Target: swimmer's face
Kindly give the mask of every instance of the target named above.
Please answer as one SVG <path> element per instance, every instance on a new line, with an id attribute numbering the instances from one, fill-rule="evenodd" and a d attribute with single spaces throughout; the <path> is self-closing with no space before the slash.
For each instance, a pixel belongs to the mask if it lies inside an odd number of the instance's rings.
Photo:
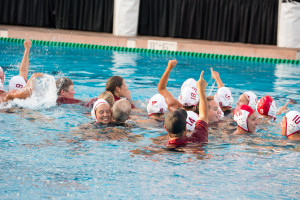
<path id="1" fill-rule="evenodd" d="M 238 100 L 237 105 L 238 106 L 244 105 L 248 105 L 249 102 L 245 94 L 241 94 Z"/>
<path id="2" fill-rule="evenodd" d="M 118 87 L 116 88 L 118 92 L 118 95 L 121 97 L 126 97 L 126 93 L 128 89 L 126 84 L 124 79 L 121 86 L 122 87 Z"/>
<path id="3" fill-rule="evenodd" d="M 212 100 L 208 102 L 209 106 L 208 115 L 208 119 L 209 123 L 213 123 L 214 122 L 219 121 L 218 115 L 219 117 L 220 112 L 218 108 L 219 107 L 217 102 L 214 100 Z"/>
<path id="4" fill-rule="evenodd" d="M 284 135 L 285 137 L 286 133 L 286 116 L 284 116 L 281 123 L 281 135 Z"/>
<path id="5" fill-rule="evenodd" d="M 256 128 L 258 124 L 258 121 L 256 112 L 252 113 L 248 118 L 248 124 L 249 132 L 251 133 L 255 133 Z"/>
<path id="6" fill-rule="evenodd" d="M 74 85 L 70 85 L 67 91 L 65 91 L 61 90 L 61 96 L 66 98 L 73 99 L 74 97 L 75 92 L 74 89 Z"/>
<path id="7" fill-rule="evenodd" d="M 112 108 L 108 105 L 106 104 L 102 104 L 98 107 L 97 107 L 96 111 L 96 115 L 97 121 L 102 123 L 105 124 L 109 123 L 111 119 L 112 114 L 111 109 Z"/>

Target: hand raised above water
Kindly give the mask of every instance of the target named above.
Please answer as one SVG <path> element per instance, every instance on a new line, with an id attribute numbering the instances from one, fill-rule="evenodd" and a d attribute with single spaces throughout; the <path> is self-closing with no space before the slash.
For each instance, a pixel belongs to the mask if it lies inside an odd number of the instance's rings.
<path id="1" fill-rule="evenodd" d="M 177 64 L 177 60 L 169 60 L 168 65 L 169 68 L 170 66 L 172 70 Z"/>
<path id="2" fill-rule="evenodd" d="M 24 42 L 24 45 L 25 49 L 29 50 L 31 47 L 31 40 L 26 39 Z"/>
<path id="3" fill-rule="evenodd" d="M 219 73 L 218 72 L 213 70 L 213 67 L 209 68 L 211 69 L 211 75 L 213 79 L 215 79 L 219 78 Z"/>
<path id="4" fill-rule="evenodd" d="M 202 87 L 203 88 L 205 89 L 207 85 L 207 83 L 203 78 L 204 71 L 202 71 L 199 79 L 196 84 L 199 91 Z"/>

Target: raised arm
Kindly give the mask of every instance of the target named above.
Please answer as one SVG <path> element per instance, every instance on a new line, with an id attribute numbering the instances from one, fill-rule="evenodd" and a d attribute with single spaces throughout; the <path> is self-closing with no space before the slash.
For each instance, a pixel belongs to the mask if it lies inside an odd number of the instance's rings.
<path id="1" fill-rule="evenodd" d="M 203 75 L 204 71 L 202 71 L 199 80 L 197 82 L 197 86 L 199 93 L 199 120 L 206 121 L 204 122 L 208 123 L 208 104 L 206 96 L 205 89 L 207 85 L 207 82 L 203 79 Z"/>
<path id="2" fill-rule="evenodd" d="M 172 69 L 177 65 L 177 61 L 175 60 L 170 60 L 168 63 L 168 65 L 163 75 L 162 76 L 158 85 L 158 92 L 165 97 L 165 99 L 169 109 L 169 111 L 173 111 L 180 107 L 182 107 L 181 103 L 176 99 L 173 96 L 166 88 L 169 76 Z"/>
<path id="3" fill-rule="evenodd" d="M 210 69 L 211 69 L 211 75 L 214 80 L 215 78 L 216 84 L 217 82 L 218 89 L 222 87 L 224 87 L 224 85 L 220 77 L 218 72 L 214 71 L 213 70 L 212 66 Z"/>
<path id="4" fill-rule="evenodd" d="M 277 112 L 276 115 L 280 115 L 284 112 L 288 111 L 287 105 L 291 103 L 289 102 L 287 102 L 284 106 L 280 107 Z"/>
<path id="5" fill-rule="evenodd" d="M 31 41 L 29 40 L 25 40 L 24 42 L 24 46 L 25 48 L 23 58 L 20 66 L 19 75 L 21 76 L 27 81 L 28 74 L 29 62 L 29 54 L 31 46 Z"/>

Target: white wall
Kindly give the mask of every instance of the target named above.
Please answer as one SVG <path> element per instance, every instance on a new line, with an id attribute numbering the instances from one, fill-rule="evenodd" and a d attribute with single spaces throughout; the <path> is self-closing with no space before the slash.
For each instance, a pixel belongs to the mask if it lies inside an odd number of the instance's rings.
<path id="1" fill-rule="evenodd" d="M 279 47 L 300 48 L 300 3 L 298 2 L 292 1 L 294 2 L 281 3 L 281 6 L 279 6 L 279 10 L 278 29 L 277 44 Z"/>
<path id="2" fill-rule="evenodd" d="M 114 13 L 113 30 L 113 34 L 117 36 L 128 36 L 128 37 L 132 36 L 136 36 L 137 34 L 138 23 L 139 11 L 140 0 L 115 0 L 114 3 Z"/>

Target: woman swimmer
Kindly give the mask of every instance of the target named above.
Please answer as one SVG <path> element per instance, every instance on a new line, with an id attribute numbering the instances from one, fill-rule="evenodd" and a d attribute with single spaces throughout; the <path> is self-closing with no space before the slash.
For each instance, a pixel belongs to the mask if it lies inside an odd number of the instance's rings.
<path id="1" fill-rule="evenodd" d="M 103 99 L 98 99 L 94 104 L 92 109 L 91 112 L 92 117 L 95 121 L 95 123 L 97 123 L 108 124 L 111 120 L 112 113 L 110 105 Z"/>
<path id="2" fill-rule="evenodd" d="M 106 87 L 106 91 L 108 91 L 112 93 L 114 95 L 115 101 L 117 101 L 121 99 L 121 97 L 123 97 L 130 101 L 131 101 L 131 94 L 127 87 L 127 86 L 124 79 L 122 77 L 118 76 L 112 76 L 107 80 Z"/>
<path id="3" fill-rule="evenodd" d="M 284 116 L 281 125 L 281 135 L 285 135 L 288 139 L 295 141 L 300 141 L 300 112 L 296 111 L 290 111 Z"/>
<path id="4" fill-rule="evenodd" d="M 255 133 L 256 127 L 258 124 L 257 115 L 256 113 L 250 106 L 246 105 L 242 105 L 238 107 L 237 107 L 234 112 L 234 121 L 238 122 L 237 123 L 237 128 L 235 132 L 232 134 L 240 134 Z"/>

